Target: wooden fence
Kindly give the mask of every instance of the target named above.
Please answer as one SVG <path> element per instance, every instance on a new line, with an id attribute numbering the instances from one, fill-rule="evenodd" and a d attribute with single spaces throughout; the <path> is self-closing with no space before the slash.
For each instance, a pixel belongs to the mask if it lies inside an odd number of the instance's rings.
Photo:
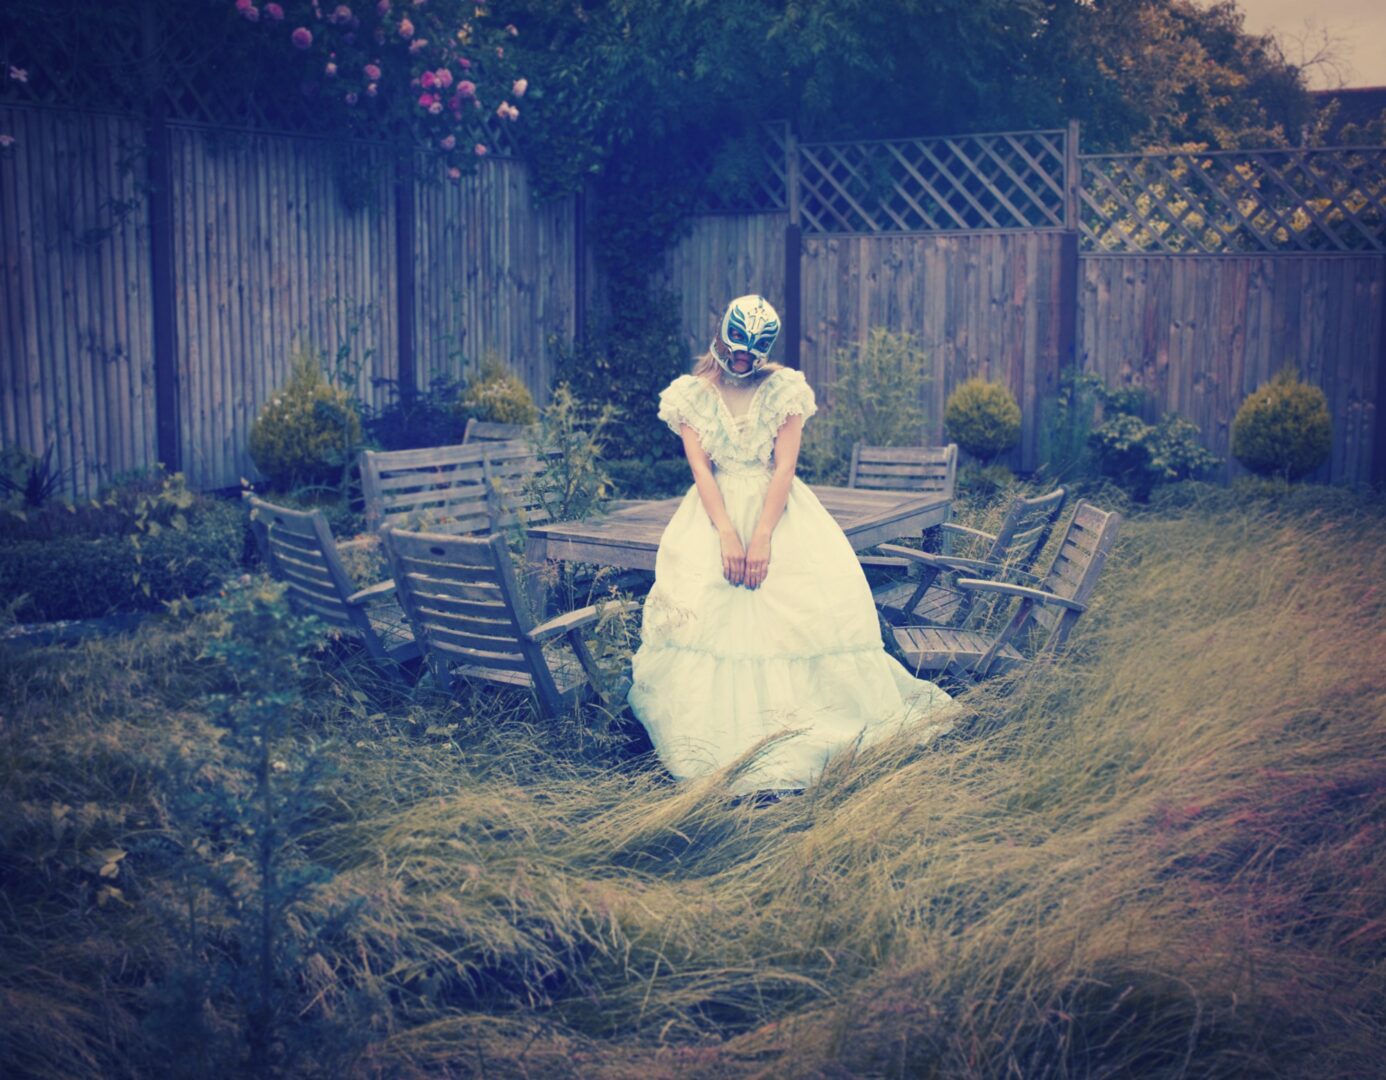
<path id="1" fill-rule="evenodd" d="M 374 381 L 404 378 L 423 389 L 434 376 L 457 377 L 491 353 L 507 361 L 544 401 L 552 375 L 554 343 L 572 341 L 574 318 L 572 201 L 532 208 L 526 169 L 516 161 L 494 157 L 458 184 L 416 182 L 397 192 L 393 165 L 370 143 L 358 146 L 363 206 L 349 211 L 341 199 L 328 143 L 316 138 L 171 123 L 164 129 L 168 280 L 163 289 L 171 324 L 165 407 L 173 438 L 160 441 L 157 258 L 159 201 L 147 180 L 148 130 L 128 117 L 13 105 L 0 109 L 0 129 L 15 135 L 15 145 L 0 160 L 0 230 L 6 273 L 0 288 L 0 440 L 41 454 L 49 445 L 73 492 L 86 498 L 119 472 L 171 461 L 199 488 L 226 487 L 255 474 L 246 449 L 252 420 L 286 379 L 296 350 L 309 349 L 342 361 L 363 400 L 378 407 L 392 392 Z"/>
<path id="2" fill-rule="evenodd" d="M 1287 362 L 1327 391 L 1335 420 L 1334 456 L 1323 477 L 1353 482 L 1386 476 L 1386 425 L 1379 423 L 1386 361 L 1386 185 L 1374 171 L 1381 159 L 1361 149 L 1284 158 L 1249 150 L 1246 160 L 1078 155 L 1076 130 L 842 144 L 800 144 L 786 131 L 767 141 L 777 154 L 751 203 L 713 206 L 667 256 L 658 282 L 679 295 L 689 357 L 705 348 L 727 297 L 758 290 L 786 316 L 782 355 L 823 389 L 835 378 L 838 350 L 879 326 L 916 333 L 933 360 L 922 394 L 937 439 L 944 396 L 974 373 L 1008 381 L 1026 418 L 1016 465 L 1039 465 L 1037 419 L 1064 366 L 1079 364 L 1113 383 L 1148 388 L 1151 414 L 1175 409 L 1201 425 L 1208 447 L 1226 458 L 1230 419 L 1243 397 Z M 580 332 L 583 308 L 602 291 L 584 241 L 579 199 L 535 207 L 522 165 L 494 157 L 460 185 L 420 183 L 362 143 L 363 208 L 345 210 L 325 141 L 181 121 L 154 130 L 129 118 L 24 103 L 0 107 L 0 129 L 16 139 L 0 156 L 0 440 L 40 453 L 50 444 L 75 493 L 89 495 L 116 473 L 164 460 L 182 467 L 197 488 L 227 487 L 252 472 L 246 449 L 251 420 L 285 378 L 296 347 L 347 356 L 367 402 L 387 400 L 372 379 L 402 379 L 419 387 L 496 353 L 545 400 L 556 352 Z"/>

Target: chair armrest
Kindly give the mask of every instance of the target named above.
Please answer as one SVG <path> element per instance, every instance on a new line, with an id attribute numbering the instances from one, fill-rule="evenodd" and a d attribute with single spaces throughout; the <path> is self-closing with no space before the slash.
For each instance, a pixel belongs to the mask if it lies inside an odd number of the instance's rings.
<path id="1" fill-rule="evenodd" d="M 973 538 L 993 542 L 997 539 L 995 535 L 976 529 L 949 522 L 946 522 L 939 526 L 942 531 L 965 534 Z"/>
<path id="2" fill-rule="evenodd" d="M 878 550 L 890 556 L 895 556 L 913 563 L 945 570 L 966 570 L 978 573 L 995 573 L 1000 567 L 995 564 L 984 561 L 937 554 L 894 544 L 880 544 Z"/>
<path id="3" fill-rule="evenodd" d="M 339 552 L 347 551 L 374 546 L 379 543 L 379 536 L 366 534 L 350 540 L 337 541 L 335 545 Z"/>
<path id="4" fill-rule="evenodd" d="M 859 555 L 858 558 L 861 565 L 866 569 L 894 569 L 898 570 L 907 569 L 913 564 L 907 559 L 895 557 L 870 555 Z"/>
<path id="5" fill-rule="evenodd" d="M 358 591 L 347 597 L 345 602 L 352 605 L 367 603 L 372 600 L 387 596 L 393 593 L 395 589 L 395 582 L 391 580 L 386 580 Z"/>
<path id="6" fill-rule="evenodd" d="M 605 602 L 575 610 L 555 617 L 532 628 L 527 635 L 530 640 L 537 643 L 584 627 L 596 621 L 614 607 L 622 611 L 634 610 L 641 606 L 640 601 L 628 600 Z"/>
<path id="7" fill-rule="evenodd" d="M 962 578 L 955 581 L 957 587 L 978 592 L 989 592 L 1021 597 L 1036 602 L 1059 606 L 1078 612 L 1086 610 L 1085 604 L 1065 598 L 1041 589 L 1001 582 L 986 581 L 970 578 Z"/>

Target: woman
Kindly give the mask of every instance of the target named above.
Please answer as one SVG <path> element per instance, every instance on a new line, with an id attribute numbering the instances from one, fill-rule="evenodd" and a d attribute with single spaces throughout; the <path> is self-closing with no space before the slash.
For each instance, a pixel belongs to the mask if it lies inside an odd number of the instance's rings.
<path id="1" fill-rule="evenodd" d="M 766 362 L 779 330 L 777 314 L 764 298 L 752 295 L 731 301 L 708 353 L 660 394 L 658 415 L 682 440 L 694 481 L 663 534 L 656 558 L 655 582 L 645 602 L 641 645 L 633 660 L 632 710 L 644 725 L 661 760 L 677 780 L 697 776 L 734 761 L 767 736 L 790 729 L 794 734 L 773 743 L 734 780 L 736 791 L 802 789 L 821 773 L 828 756 L 859 739 L 872 740 L 928 715 L 931 734 L 951 728 L 949 695 L 930 682 L 914 678 L 883 646 L 870 589 L 854 551 L 840 527 L 795 472 L 804 422 L 817 411 L 813 392 L 801 372 Z"/>

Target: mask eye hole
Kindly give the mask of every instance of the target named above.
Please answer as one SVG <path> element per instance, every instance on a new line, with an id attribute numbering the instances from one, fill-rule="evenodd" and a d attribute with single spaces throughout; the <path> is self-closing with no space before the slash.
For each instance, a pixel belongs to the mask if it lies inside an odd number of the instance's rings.
<path id="1" fill-rule="evenodd" d="M 746 341 L 746 336 L 744 332 L 737 328 L 732 328 L 729 335 L 732 342 L 740 344 L 744 344 Z"/>

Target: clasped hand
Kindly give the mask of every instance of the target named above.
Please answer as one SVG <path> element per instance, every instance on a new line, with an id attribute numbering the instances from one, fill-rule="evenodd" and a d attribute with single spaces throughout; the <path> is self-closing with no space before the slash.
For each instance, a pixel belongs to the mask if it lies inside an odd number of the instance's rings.
<path id="1" fill-rule="evenodd" d="M 720 533 L 724 577 L 729 583 L 754 589 L 760 586 L 767 576 L 771 550 L 769 536 L 753 532 L 749 547 L 743 546 L 741 539 L 733 529 Z"/>

